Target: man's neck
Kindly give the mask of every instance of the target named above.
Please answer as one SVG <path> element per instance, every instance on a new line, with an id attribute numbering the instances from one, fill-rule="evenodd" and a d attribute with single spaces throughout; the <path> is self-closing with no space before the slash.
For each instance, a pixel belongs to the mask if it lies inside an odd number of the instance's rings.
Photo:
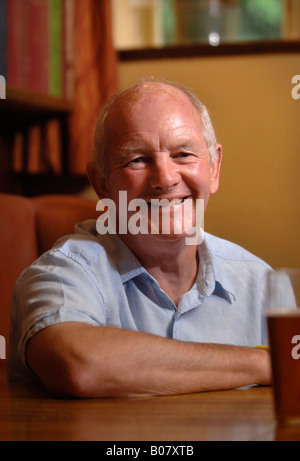
<path id="1" fill-rule="evenodd" d="M 123 239 L 126 244 L 133 252 L 143 266 L 157 281 L 162 289 L 173 301 L 177 306 L 182 295 L 192 287 L 196 279 L 198 271 L 198 259 L 197 246 L 187 245 L 183 241 L 148 242 L 144 239 L 141 243 L 138 238 L 134 240 Z"/>

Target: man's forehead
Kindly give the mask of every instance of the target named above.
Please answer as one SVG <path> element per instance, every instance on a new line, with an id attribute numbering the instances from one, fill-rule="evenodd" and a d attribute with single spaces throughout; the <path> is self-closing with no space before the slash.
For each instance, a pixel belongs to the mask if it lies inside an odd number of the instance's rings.
<path id="1" fill-rule="evenodd" d="M 167 113 L 168 118 L 174 118 L 179 113 L 185 118 L 194 118 L 201 124 L 201 117 L 198 111 L 187 95 L 179 89 L 166 84 L 155 82 L 150 82 L 125 91 L 115 102 L 107 121 L 107 129 L 114 131 L 119 128 L 132 124 L 133 120 L 138 120 L 141 124 L 145 116 L 145 124 L 148 116 L 154 117 Z"/>
<path id="2" fill-rule="evenodd" d="M 160 138 L 167 142 L 168 138 L 173 138 L 172 145 L 175 141 L 182 146 L 197 140 L 197 144 L 202 144 L 202 125 L 201 116 L 186 94 L 179 89 L 164 84 L 151 82 L 143 85 L 124 93 L 122 98 L 111 113 L 107 128 L 110 135 L 109 138 L 110 148 L 114 147 L 126 151 L 131 150 L 132 146 L 137 147 L 141 150 L 140 145 L 141 143 L 145 149 L 145 140 L 151 141 L 152 149 L 155 142 L 158 146 Z M 185 105 L 183 99 L 185 99 Z"/>
<path id="3" fill-rule="evenodd" d="M 180 100 L 181 102 L 186 101 L 187 104 L 192 104 L 191 102 L 185 93 L 177 87 L 162 83 L 158 82 L 150 82 L 148 83 L 141 84 L 124 92 L 116 101 L 115 105 L 118 109 L 123 108 L 127 109 L 137 103 L 154 103 L 158 101 L 167 100 L 176 102 Z"/>

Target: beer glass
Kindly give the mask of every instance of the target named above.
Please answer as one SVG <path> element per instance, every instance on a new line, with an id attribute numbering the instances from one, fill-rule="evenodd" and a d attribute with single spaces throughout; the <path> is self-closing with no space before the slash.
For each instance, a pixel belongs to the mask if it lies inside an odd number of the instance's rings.
<path id="1" fill-rule="evenodd" d="M 279 423 L 284 425 L 289 424 L 300 424 L 300 269 L 294 268 L 282 269 L 268 272 L 266 279 L 266 290 L 265 309 L 267 324 L 272 365 L 274 398 L 275 410 Z"/>

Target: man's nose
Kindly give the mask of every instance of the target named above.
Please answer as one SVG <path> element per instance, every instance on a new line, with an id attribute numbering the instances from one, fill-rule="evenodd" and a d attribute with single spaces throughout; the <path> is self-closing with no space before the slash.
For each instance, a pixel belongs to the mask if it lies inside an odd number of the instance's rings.
<path id="1" fill-rule="evenodd" d="M 178 165 L 173 162 L 171 158 L 162 156 L 153 163 L 151 170 L 150 179 L 149 181 L 152 188 L 163 190 L 167 190 L 180 182 L 180 174 L 178 170 Z"/>

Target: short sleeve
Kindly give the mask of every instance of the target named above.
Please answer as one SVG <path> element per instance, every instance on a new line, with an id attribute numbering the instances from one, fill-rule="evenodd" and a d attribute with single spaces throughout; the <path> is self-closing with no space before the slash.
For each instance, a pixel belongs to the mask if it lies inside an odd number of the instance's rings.
<path id="1" fill-rule="evenodd" d="M 100 292 L 92 273 L 82 259 L 75 256 L 65 254 L 58 250 L 53 250 L 45 254 L 24 272 L 15 287 L 14 296 L 15 308 L 12 313 L 17 315 L 15 322 L 17 326 L 19 338 L 18 351 L 23 364 L 26 365 L 25 351 L 28 340 L 35 334 L 48 326 L 64 322 L 84 322 L 91 325 L 98 326 L 105 324 L 105 301 L 103 296 Z"/>

